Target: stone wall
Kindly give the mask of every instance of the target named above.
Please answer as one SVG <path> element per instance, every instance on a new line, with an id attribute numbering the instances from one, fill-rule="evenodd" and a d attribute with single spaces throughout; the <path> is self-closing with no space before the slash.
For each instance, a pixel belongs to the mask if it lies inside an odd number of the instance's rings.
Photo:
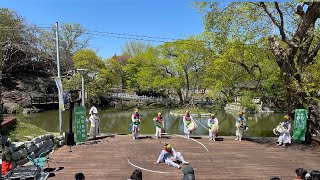
<path id="1" fill-rule="evenodd" d="M 36 137 L 29 141 L 21 142 L 16 142 L 12 143 L 5 147 L 3 154 L 5 161 L 10 162 L 13 167 L 15 167 L 18 165 L 22 165 L 28 162 L 27 156 L 31 157 L 33 160 L 33 158 L 37 158 L 42 153 L 64 145 L 65 141 L 63 136 L 57 137 L 53 137 L 55 136 L 51 134 L 48 134 L 37 137 Z"/>

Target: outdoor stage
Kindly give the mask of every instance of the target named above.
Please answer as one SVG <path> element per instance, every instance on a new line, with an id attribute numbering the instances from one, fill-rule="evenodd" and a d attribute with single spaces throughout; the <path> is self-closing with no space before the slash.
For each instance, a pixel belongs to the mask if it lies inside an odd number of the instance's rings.
<path id="1" fill-rule="evenodd" d="M 194 139 L 205 145 L 203 146 L 195 141 L 172 135 L 168 137 L 172 139 L 163 138 L 159 140 L 147 138 L 133 141 L 131 136 L 127 135 L 116 135 L 118 136 L 99 139 L 95 144 L 94 141 L 89 141 L 85 144 L 73 146 L 72 153 L 67 145 L 59 149 L 51 155 L 50 168 L 62 169 L 53 173 L 56 175 L 48 179 L 74 179 L 75 172 L 83 172 L 88 180 L 95 180 L 102 179 L 106 180 L 121 179 L 121 180 L 128 179 L 136 168 L 128 163 L 128 157 L 131 164 L 147 169 L 142 171 L 144 180 L 160 180 L 165 179 L 170 180 L 181 179 L 183 175 L 181 169 L 170 167 L 163 163 L 155 164 L 160 152 L 164 147 L 165 143 L 171 143 L 173 147 L 177 152 L 181 152 L 185 159 L 193 166 L 197 180 L 206 179 L 268 179 L 273 176 L 279 176 L 285 179 L 295 179 L 295 169 L 301 167 L 307 170 L 320 170 L 320 152 L 308 150 L 295 150 L 289 147 L 277 147 L 276 144 L 272 147 L 259 144 L 244 140 L 240 142 L 235 141 L 233 137 L 227 137 L 222 141 L 210 142 L 207 136 L 200 136 L 202 139 Z"/>

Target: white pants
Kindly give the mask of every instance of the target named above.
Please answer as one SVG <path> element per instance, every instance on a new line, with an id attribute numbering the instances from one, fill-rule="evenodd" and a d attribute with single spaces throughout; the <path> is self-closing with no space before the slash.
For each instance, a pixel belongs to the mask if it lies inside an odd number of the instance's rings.
<path id="1" fill-rule="evenodd" d="M 241 139 L 243 135 L 244 130 L 241 128 L 237 128 L 236 133 L 237 138 Z"/>
<path id="2" fill-rule="evenodd" d="M 188 129 L 188 126 L 184 125 L 184 132 L 186 137 L 189 138 L 190 132 Z"/>
<path id="3" fill-rule="evenodd" d="M 173 163 L 174 157 L 169 157 L 171 158 L 167 158 L 165 161 L 166 164 L 170 166 L 177 167 L 180 165 L 178 164 L 174 162 Z M 177 154 L 177 159 L 175 160 L 179 160 L 183 163 L 185 163 L 186 162 L 180 152 L 175 153 Z"/>
<path id="4" fill-rule="evenodd" d="M 280 134 L 279 139 L 278 137 L 278 142 L 281 143 L 287 144 L 285 143 L 291 143 L 291 139 L 290 132 L 287 132 L 285 133 Z"/>
<path id="5" fill-rule="evenodd" d="M 162 129 L 157 126 L 156 127 L 156 133 L 155 134 L 156 138 L 162 137 L 161 136 L 161 131 Z"/>
<path id="6" fill-rule="evenodd" d="M 140 129 L 140 125 L 134 125 L 132 126 L 133 130 L 132 132 L 133 138 L 133 139 L 137 139 L 139 135 Z"/>
<path id="7" fill-rule="evenodd" d="M 94 126 L 96 127 L 90 126 L 89 136 L 91 136 L 95 138 L 96 137 L 100 135 L 100 133 L 99 126 Z"/>
<path id="8" fill-rule="evenodd" d="M 214 139 L 216 138 L 216 133 L 214 132 L 210 129 L 209 130 L 209 138 Z"/>

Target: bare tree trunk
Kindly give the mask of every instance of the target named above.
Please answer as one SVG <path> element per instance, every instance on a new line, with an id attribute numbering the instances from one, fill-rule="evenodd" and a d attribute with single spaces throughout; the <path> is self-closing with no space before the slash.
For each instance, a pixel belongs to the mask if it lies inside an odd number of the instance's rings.
<path id="1" fill-rule="evenodd" d="M 185 97 L 185 99 L 188 99 L 189 97 L 189 93 L 190 87 L 189 76 L 188 71 L 189 70 L 185 69 L 184 70 L 186 81 L 186 92 L 187 90 Z"/>
<path id="2" fill-rule="evenodd" d="M 179 103 L 182 105 L 184 102 L 182 92 L 180 88 L 178 91 L 177 89 L 177 93 L 179 97 Z"/>

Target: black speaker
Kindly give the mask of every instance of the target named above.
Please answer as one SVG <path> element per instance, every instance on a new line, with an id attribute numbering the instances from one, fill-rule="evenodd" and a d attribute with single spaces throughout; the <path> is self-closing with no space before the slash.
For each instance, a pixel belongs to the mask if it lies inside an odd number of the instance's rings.
<path id="1" fill-rule="evenodd" d="M 73 132 L 67 132 L 65 133 L 66 145 L 72 146 L 75 145 L 74 134 Z"/>
<path id="2" fill-rule="evenodd" d="M 306 132 L 305 136 L 305 140 L 304 144 L 310 145 L 312 142 L 311 133 Z"/>

